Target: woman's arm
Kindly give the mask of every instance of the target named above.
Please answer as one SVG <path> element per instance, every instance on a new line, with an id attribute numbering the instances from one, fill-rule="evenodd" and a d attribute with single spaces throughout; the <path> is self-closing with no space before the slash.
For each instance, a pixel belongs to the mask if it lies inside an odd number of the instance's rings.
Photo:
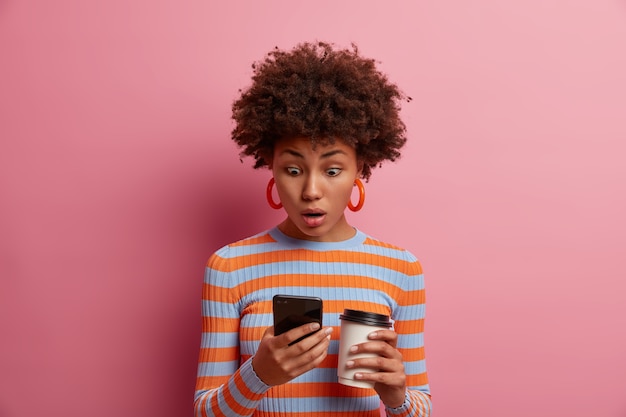
<path id="1" fill-rule="evenodd" d="M 223 250 L 213 255 L 209 260 L 206 267 L 202 295 L 202 335 L 194 404 L 195 415 L 199 417 L 219 415 L 232 416 L 252 415 L 269 387 L 260 380 L 254 372 L 251 358 L 240 365 L 239 337 L 240 315 L 238 304 L 233 296 L 233 279 L 229 277 L 230 271 L 227 258 L 221 256 Z"/>
<path id="2" fill-rule="evenodd" d="M 240 323 L 239 298 L 235 287 L 239 283 L 228 264 L 227 255 L 223 250 L 210 258 L 206 269 L 202 300 L 202 337 L 194 406 L 196 416 L 245 416 L 253 414 L 260 402 L 271 386 L 283 384 L 319 365 L 327 355 L 332 328 L 325 328 L 291 346 L 290 343 L 311 332 L 310 323 L 274 337 L 273 326 L 266 329 L 255 354 L 239 366 L 241 359 L 239 344 L 241 327 Z"/>
<path id="3" fill-rule="evenodd" d="M 375 382 L 374 388 L 385 405 L 387 416 L 406 416 L 429 417 L 431 408 L 431 402 L 425 363 L 423 338 L 425 303 L 423 277 L 419 264 L 416 260 L 409 269 L 400 294 L 396 298 L 397 305 L 394 311 L 394 329 L 374 331 L 369 336 L 369 341 L 353 347 L 356 352 L 376 353 L 375 358 L 363 358 L 354 360 L 350 367 L 365 367 L 373 371 L 354 374 L 355 378 Z"/>
<path id="4" fill-rule="evenodd" d="M 402 293 L 398 298 L 398 305 L 395 315 L 394 329 L 397 334 L 397 348 L 403 359 L 407 389 L 404 403 L 399 407 L 386 407 L 387 416 L 407 416 L 426 417 L 430 416 L 432 404 L 431 400 L 425 361 L 424 344 L 425 295 L 424 277 L 419 261 L 415 260 L 411 265 L 404 282 Z"/>

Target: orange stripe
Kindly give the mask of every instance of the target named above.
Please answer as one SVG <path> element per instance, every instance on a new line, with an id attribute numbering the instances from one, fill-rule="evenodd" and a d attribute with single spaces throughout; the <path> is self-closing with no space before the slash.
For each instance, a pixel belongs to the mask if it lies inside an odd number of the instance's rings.
<path id="1" fill-rule="evenodd" d="M 407 375 L 407 385 L 410 386 L 420 386 L 428 384 L 428 380 L 427 373 L 420 373 L 422 374 L 411 375 Z"/>
<path id="2" fill-rule="evenodd" d="M 398 334 L 412 334 L 419 333 L 423 332 L 424 328 L 424 319 L 420 319 L 416 320 L 409 320 L 401 322 L 401 326 L 397 326 L 400 327 L 395 329 Z"/>
<path id="3" fill-rule="evenodd" d="M 237 360 L 239 360 L 238 350 L 235 346 L 231 348 L 200 348 L 200 362 L 227 362 Z"/>
<path id="4" fill-rule="evenodd" d="M 231 293 L 234 289 L 223 287 L 217 286 L 210 284 L 204 283 L 203 286 L 202 297 L 203 301 L 230 302 L 231 298 Z"/>
<path id="5" fill-rule="evenodd" d="M 241 314 L 243 316 L 249 314 L 258 314 L 271 313 L 273 310 L 273 304 L 271 300 L 267 301 L 259 301 L 249 305 L 245 307 Z"/>
<path id="6" fill-rule="evenodd" d="M 216 264 L 224 262 L 224 258 L 222 258 L 215 253 L 213 253 L 209 258 L 207 261 L 206 266 L 210 268 L 217 269 Z"/>
<path id="7" fill-rule="evenodd" d="M 203 332 L 209 332 L 213 330 L 211 329 L 219 328 L 221 332 L 235 332 L 239 331 L 239 319 L 231 319 L 218 317 L 204 316 L 202 318 L 202 328 Z"/>
<path id="8" fill-rule="evenodd" d="M 276 242 L 276 240 L 272 238 L 270 234 L 267 233 L 260 236 L 248 238 L 231 244 L 230 243 L 229 247 L 234 247 L 249 246 L 257 244 L 272 243 Z"/>
<path id="9" fill-rule="evenodd" d="M 404 361 L 411 362 L 423 360 L 425 359 L 425 351 L 423 347 L 419 347 L 421 348 L 407 349 L 398 348 L 398 351 L 402 354 L 403 358 Z"/>
<path id="10" fill-rule="evenodd" d="M 282 262 L 287 261 L 291 262 L 304 261 L 315 263 L 320 262 L 326 263 L 332 260 L 332 262 L 366 264 L 390 268 L 400 272 L 406 271 L 413 264 L 416 271 L 422 271 L 417 262 L 413 263 L 400 259 L 373 254 L 368 254 L 360 252 L 344 251 L 315 252 L 302 249 L 297 250 L 283 251 L 244 255 L 238 257 L 228 258 L 223 258 L 214 254 L 206 265 L 221 272 L 231 272 L 237 269 L 250 267 L 270 263 Z M 397 268 L 393 267 L 397 264 Z"/>
<path id="11" fill-rule="evenodd" d="M 324 313 L 331 314 L 343 313 L 344 308 L 373 312 L 386 315 L 390 314 L 388 307 L 375 303 L 357 302 L 351 303 L 343 301 L 326 301 L 324 304 Z M 424 319 L 418 319 L 420 320 L 402 321 L 400 328 L 395 330 L 400 334 L 412 334 L 424 331 Z M 244 332 L 240 332 L 240 339 L 243 341 L 260 341 L 267 327 L 257 327 L 247 327 Z M 211 327 L 210 322 L 225 321 L 230 323 L 230 328 L 223 331 L 226 332 L 235 332 L 239 331 L 238 323 L 233 323 L 236 319 L 224 319 L 203 317 L 205 324 L 204 331 L 210 331 Z M 338 339 L 340 330 L 339 326 L 333 326 L 332 339 Z M 258 314 L 265 313 L 271 313 L 271 309 L 263 311 L 257 311 Z M 260 304 L 271 305 L 271 302 L 258 303 Z M 323 323 L 324 327 L 328 325 Z"/>
<path id="12" fill-rule="evenodd" d="M 338 355 L 329 354 L 324 359 L 318 366 L 318 368 L 337 368 L 338 359 Z M 252 355 L 241 355 L 241 361 L 242 363 L 246 361 L 252 357 Z"/>
<path id="13" fill-rule="evenodd" d="M 337 368 L 338 366 L 338 355 L 336 355 L 328 354 L 320 364 L 318 367 L 321 368 Z"/>
<path id="14" fill-rule="evenodd" d="M 239 337 L 240 341 L 247 341 L 245 342 L 254 341 L 260 341 L 266 329 L 265 327 L 249 327 L 244 329 L 246 330 L 239 333 Z"/>
<path id="15" fill-rule="evenodd" d="M 423 289 L 418 290 L 406 291 L 402 296 L 400 300 L 397 301 L 400 306 L 408 306 L 416 304 L 425 304 L 425 290 Z"/>
<path id="16" fill-rule="evenodd" d="M 366 245 L 382 247 L 398 250 L 403 250 L 402 248 L 395 246 L 391 244 L 379 241 L 369 237 L 365 239 L 364 244 Z"/>
<path id="17" fill-rule="evenodd" d="M 309 383 L 293 383 L 271 388 L 266 394 L 267 397 L 274 398 L 307 398 L 313 395 L 321 397 L 361 398 L 375 395 L 374 389 L 360 389 L 356 390 L 338 383 L 318 382 L 311 382 Z"/>
<path id="18" fill-rule="evenodd" d="M 229 376 L 198 376 L 196 379 L 196 390 L 204 390 L 214 388 L 220 386 L 228 381 Z"/>
<path id="19" fill-rule="evenodd" d="M 362 289 L 375 288 L 392 296 L 400 291 L 400 288 L 385 281 L 376 278 L 365 276 L 349 276 L 337 274 L 323 274 L 314 276 L 309 276 L 309 279 L 304 278 L 303 274 L 283 274 L 281 275 L 271 275 L 246 281 L 233 288 L 227 288 L 205 283 L 203 285 L 203 299 L 207 301 L 230 302 L 233 292 L 243 294 L 255 291 L 274 288 L 278 286 L 309 287 L 314 280 L 315 287 L 328 288 L 334 288 L 338 287 Z M 418 296 L 420 292 L 416 292 L 417 294 L 412 296 Z"/>
<path id="20" fill-rule="evenodd" d="M 334 300 L 330 301 L 324 301 L 323 306 L 324 312 L 339 314 L 343 313 L 345 309 L 350 309 L 359 310 L 389 315 L 390 311 L 387 305 L 363 301 L 353 300 Z"/>
<path id="21" fill-rule="evenodd" d="M 389 315 L 390 313 L 389 307 L 385 304 L 376 303 L 354 300 L 323 300 L 323 312 L 325 313 L 332 314 L 343 313 L 345 308 L 372 312 Z M 242 315 L 251 314 L 268 314 L 273 312 L 272 300 L 269 301 L 260 301 L 250 306 L 246 307 L 242 313 Z"/>
<path id="22" fill-rule="evenodd" d="M 364 242 L 365 245 L 369 245 L 374 246 L 387 248 L 402 251 L 406 251 L 406 250 L 400 247 L 390 244 L 379 241 L 369 238 L 367 238 Z M 421 265 L 418 260 L 415 264 L 417 268 L 418 274 L 422 274 L 422 270 Z"/>

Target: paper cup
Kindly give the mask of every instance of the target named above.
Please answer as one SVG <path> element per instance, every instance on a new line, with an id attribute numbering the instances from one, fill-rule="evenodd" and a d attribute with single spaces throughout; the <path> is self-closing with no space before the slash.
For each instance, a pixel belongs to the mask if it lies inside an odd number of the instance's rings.
<path id="1" fill-rule="evenodd" d="M 338 380 L 342 384 L 354 387 L 365 388 L 373 388 L 375 383 L 368 381 L 354 380 L 354 374 L 358 372 L 372 372 L 371 368 L 352 368 L 348 369 L 345 365 L 346 361 L 366 357 L 375 357 L 375 354 L 363 353 L 352 354 L 348 350 L 354 345 L 368 341 L 368 335 L 376 330 L 385 330 L 391 327 L 389 316 L 356 310 L 345 309 L 343 314 L 339 316 L 341 321 L 340 334 L 340 339 L 338 361 Z"/>

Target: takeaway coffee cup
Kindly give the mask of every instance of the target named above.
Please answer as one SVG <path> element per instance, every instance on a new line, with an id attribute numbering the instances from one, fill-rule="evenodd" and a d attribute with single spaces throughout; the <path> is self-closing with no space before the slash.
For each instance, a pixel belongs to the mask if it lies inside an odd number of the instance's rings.
<path id="1" fill-rule="evenodd" d="M 354 345 L 368 341 L 368 335 L 374 331 L 388 329 L 392 326 L 389 317 L 390 316 L 356 310 L 346 309 L 340 317 L 341 323 L 338 362 L 338 376 L 339 382 L 345 385 L 362 388 L 373 388 L 374 383 L 367 381 L 354 380 L 354 374 L 357 372 L 372 372 L 372 370 L 367 368 L 346 368 L 345 363 L 349 360 L 366 357 L 375 357 L 375 354 L 363 353 L 352 354 L 348 350 Z"/>

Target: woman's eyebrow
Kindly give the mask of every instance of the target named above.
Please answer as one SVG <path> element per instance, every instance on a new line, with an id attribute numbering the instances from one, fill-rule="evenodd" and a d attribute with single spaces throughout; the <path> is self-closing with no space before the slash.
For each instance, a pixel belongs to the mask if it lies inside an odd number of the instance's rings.
<path id="1" fill-rule="evenodd" d="M 335 149 L 337 150 L 332 150 L 322 154 L 320 157 L 323 158 L 328 158 L 338 154 L 347 155 L 344 151 L 340 149 Z M 290 149 L 287 149 L 283 151 L 282 150 L 281 154 L 287 154 L 300 158 L 304 158 L 304 156 L 300 153 L 294 150 Z"/>
<path id="2" fill-rule="evenodd" d="M 337 150 L 332 150 L 321 155 L 322 158 L 326 158 L 331 157 L 338 154 L 347 155 L 344 151 L 340 149 L 335 149 Z"/>
<path id="3" fill-rule="evenodd" d="M 288 154 L 296 157 L 303 158 L 304 158 L 304 156 L 295 150 L 287 149 L 283 151 L 282 150 L 281 155 Z"/>

